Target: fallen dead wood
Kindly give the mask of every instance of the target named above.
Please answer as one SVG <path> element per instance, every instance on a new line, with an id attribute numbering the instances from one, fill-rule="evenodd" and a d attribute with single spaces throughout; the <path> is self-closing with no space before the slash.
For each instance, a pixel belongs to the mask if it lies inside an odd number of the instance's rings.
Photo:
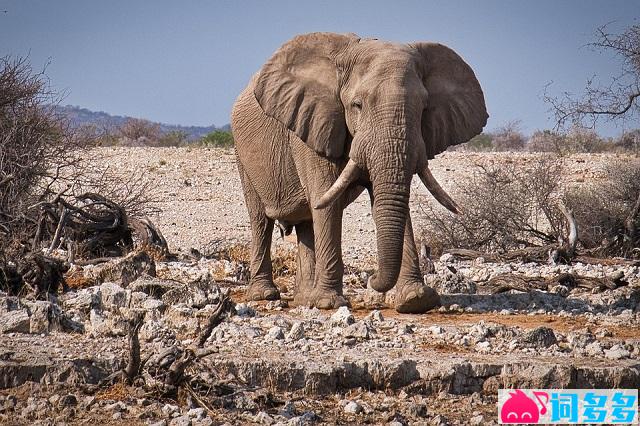
<path id="1" fill-rule="evenodd" d="M 30 290 L 38 297 L 42 297 L 48 293 L 56 293 L 60 287 L 65 288 L 64 274 L 69 270 L 70 264 L 83 265 L 102 263 L 128 254 L 139 248 L 143 248 L 147 252 L 155 259 L 163 259 L 169 256 L 168 244 L 160 232 L 148 218 L 129 218 L 124 208 L 103 196 L 95 193 L 87 193 L 74 197 L 65 197 L 62 190 L 50 201 L 43 201 L 30 207 L 31 214 L 35 212 L 39 214 L 38 220 L 25 216 L 32 225 L 21 239 L 15 239 L 3 255 L 0 264 L 0 289 L 15 295 L 24 294 Z M 66 260 L 60 258 L 59 249 L 66 250 Z"/>
<path id="2" fill-rule="evenodd" d="M 532 247 L 508 252 L 502 254 L 486 253 L 474 250 L 464 249 L 448 249 L 443 252 L 451 255 L 457 260 L 475 260 L 482 257 L 485 261 L 494 263 L 518 261 L 528 263 L 550 263 L 549 252 L 555 248 L 554 246 L 543 246 L 541 247 Z M 573 263 L 579 262 L 586 264 L 592 264 L 616 266 L 640 266 L 640 259 L 612 258 L 603 258 L 580 255 L 575 255 L 572 260 Z"/>
<path id="3" fill-rule="evenodd" d="M 205 380 L 201 375 L 202 369 L 198 364 L 201 359 L 217 352 L 217 348 L 202 348 L 215 327 L 232 313 L 234 305 L 228 294 L 224 293 L 215 308 L 204 331 L 200 336 L 195 347 L 182 347 L 179 342 L 173 345 L 147 355 L 142 359 L 141 354 L 142 350 L 138 335 L 144 319 L 144 312 L 134 312 L 129 322 L 128 338 L 129 344 L 128 357 L 125 368 L 112 374 L 100 382 L 92 391 L 96 392 L 105 387 L 111 386 L 118 382 L 125 382 L 129 385 L 140 388 L 145 392 L 161 397 L 178 398 L 179 392 L 183 391 L 190 395 L 196 403 L 211 413 L 214 407 L 220 407 L 225 405 L 225 401 L 218 401 L 219 398 L 231 396 L 246 389 L 241 383 L 234 387 L 228 379 L 213 382 L 209 379 Z"/>
<path id="4" fill-rule="evenodd" d="M 563 286 L 568 290 L 580 288 L 594 292 L 599 292 L 609 289 L 615 289 L 619 287 L 628 285 L 628 282 L 624 280 L 624 275 L 620 273 L 607 277 L 589 277 L 568 273 L 559 274 L 552 277 L 528 276 L 510 273 L 506 273 L 495 276 L 486 283 L 481 285 L 487 293 L 494 294 L 503 293 L 512 290 L 527 292 L 534 290 L 549 291 L 554 291 L 555 286 Z"/>

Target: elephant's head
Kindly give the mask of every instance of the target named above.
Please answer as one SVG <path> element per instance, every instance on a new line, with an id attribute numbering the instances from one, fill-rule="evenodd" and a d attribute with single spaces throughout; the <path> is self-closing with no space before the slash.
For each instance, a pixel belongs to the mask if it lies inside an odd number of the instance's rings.
<path id="1" fill-rule="evenodd" d="M 357 183 L 369 186 L 373 195 L 374 215 L 377 233 L 379 270 L 371 284 L 377 291 L 387 291 L 395 285 L 401 265 L 404 228 L 409 209 L 409 195 L 412 176 L 417 173 L 434 197 L 448 209 L 457 212 L 457 206 L 436 181 L 427 166 L 429 160 L 449 146 L 465 142 L 482 131 L 488 117 L 481 88 L 471 68 L 454 51 L 443 45 L 434 43 L 395 44 L 372 39 L 361 39 L 355 35 L 314 33 L 296 37 L 281 47 L 263 67 L 256 81 L 255 96 L 265 113 L 283 123 L 311 148 L 321 155 L 340 161 L 348 161 L 342 173 L 330 189 L 315 200 L 314 208 L 323 208 L 337 199 L 349 186 Z"/>

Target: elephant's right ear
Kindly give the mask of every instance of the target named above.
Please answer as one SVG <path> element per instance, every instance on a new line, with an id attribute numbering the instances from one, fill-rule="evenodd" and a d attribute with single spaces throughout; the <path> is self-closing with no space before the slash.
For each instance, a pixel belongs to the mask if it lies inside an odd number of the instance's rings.
<path id="1" fill-rule="evenodd" d="M 343 157 L 347 136 L 347 131 L 343 106 L 339 98 L 338 75 L 335 60 L 336 56 L 351 44 L 359 40 L 357 36 L 326 33 L 312 33 L 295 37 L 278 49 L 262 68 L 258 76 L 254 91 L 257 101 L 267 115 L 278 120 L 314 150 L 324 156 L 335 158 Z"/>

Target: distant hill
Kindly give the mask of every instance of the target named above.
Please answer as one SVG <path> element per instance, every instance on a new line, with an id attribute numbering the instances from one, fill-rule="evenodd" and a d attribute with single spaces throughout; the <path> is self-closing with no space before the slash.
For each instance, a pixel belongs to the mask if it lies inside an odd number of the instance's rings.
<path id="1" fill-rule="evenodd" d="M 102 111 L 98 112 L 77 106 L 68 105 L 64 106 L 56 106 L 57 110 L 62 114 L 68 117 L 74 126 L 80 126 L 93 124 L 100 127 L 119 127 L 132 117 L 126 116 L 112 115 Z M 162 132 L 182 131 L 189 135 L 187 139 L 191 140 L 198 139 L 215 130 L 230 130 L 230 125 L 228 124 L 218 127 L 214 125 L 208 126 L 187 126 L 162 123 L 159 123 Z"/>

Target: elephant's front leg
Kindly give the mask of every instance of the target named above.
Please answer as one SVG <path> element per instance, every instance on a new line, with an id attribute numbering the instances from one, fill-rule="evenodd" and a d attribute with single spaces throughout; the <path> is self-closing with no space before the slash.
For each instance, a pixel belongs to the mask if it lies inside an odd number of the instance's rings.
<path id="1" fill-rule="evenodd" d="M 331 309 L 348 305 L 348 301 L 344 298 L 342 289 L 344 268 L 341 249 L 342 215 L 342 203 L 337 202 L 326 208 L 314 210 L 312 214 L 315 252 L 315 270 L 313 287 L 307 298 L 307 304 L 322 309 Z"/>
<path id="2" fill-rule="evenodd" d="M 408 215 L 406 220 L 403 247 L 402 265 L 396 287 L 395 305 L 398 312 L 405 313 L 423 313 L 435 307 L 440 305 L 440 299 L 436 291 L 425 285 L 423 279 L 419 266 L 419 261 L 410 216 Z"/>

